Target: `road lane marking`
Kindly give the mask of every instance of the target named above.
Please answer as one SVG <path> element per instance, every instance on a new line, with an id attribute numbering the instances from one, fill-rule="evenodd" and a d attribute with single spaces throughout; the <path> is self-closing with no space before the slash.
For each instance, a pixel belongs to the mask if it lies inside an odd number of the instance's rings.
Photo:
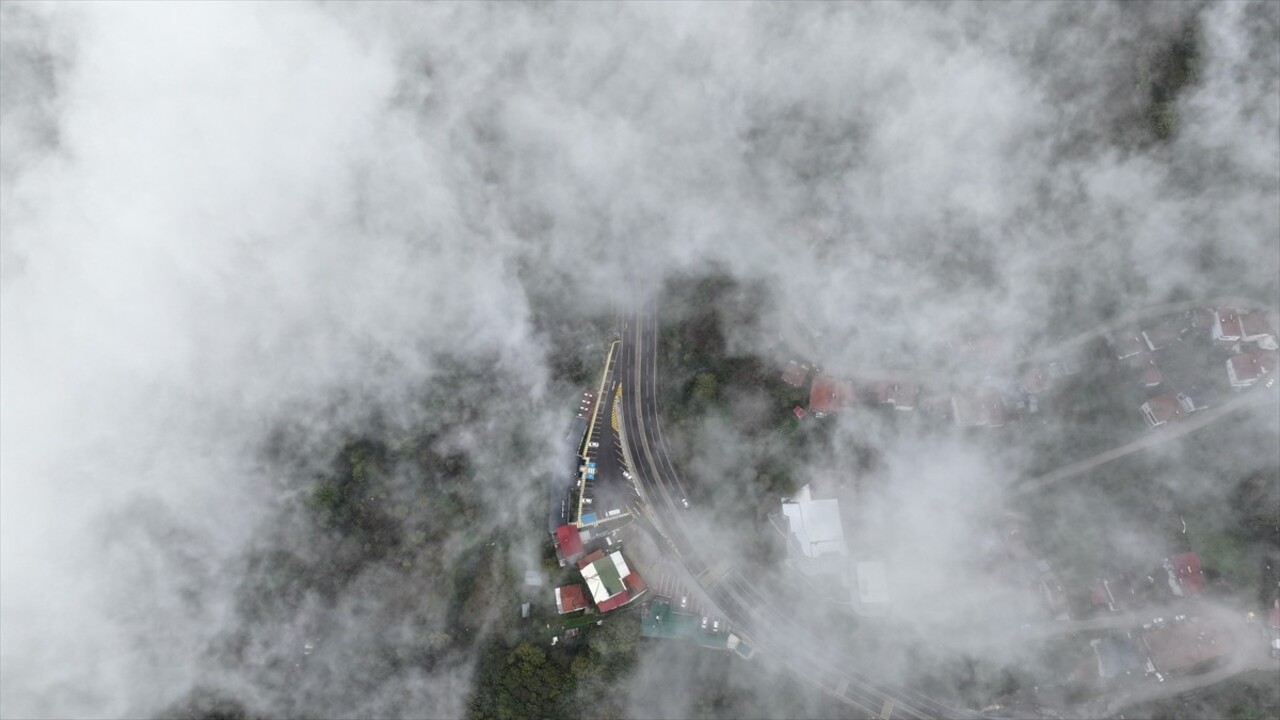
<path id="1" fill-rule="evenodd" d="M 847 679 L 842 679 L 837 687 L 836 692 L 839 695 L 843 696 L 847 690 L 849 683 Z"/>
<path id="2" fill-rule="evenodd" d="M 894 702 L 891 700 L 886 700 L 883 705 L 879 716 L 882 720 L 890 720 L 894 706 Z"/>

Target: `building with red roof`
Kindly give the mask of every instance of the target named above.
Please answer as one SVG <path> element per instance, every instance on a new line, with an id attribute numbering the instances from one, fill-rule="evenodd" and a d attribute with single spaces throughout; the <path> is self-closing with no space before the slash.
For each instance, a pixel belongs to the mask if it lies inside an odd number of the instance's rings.
<path id="1" fill-rule="evenodd" d="M 855 401 L 853 387 L 847 382 L 839 381 L 829 377 L 820 376 L 814 378 L 811 387 L 809 408 L 816 416 L 821 417 L 852 405 Z"/>
<path id="2" fill-rule="evenodd" d="M 1241 341 L 1243 336 L 1243 330 L 1239 314 L 1235 310 L 1229 309 L 1216 311 L 1211 331 L 1213 340 L 1228 344 L 1235 343 Z"/>
<path id="3" fill-rule="evenodd" d="M 582 555 L 584 549 L 578 527 L 566 524 L 558 527 L 555 533 L 556 554 L 562 566 L 575 561 Z"/>
<path id="4" fill-rule="evenodd" d="M 1180 417 L 1184 414 L 1184 409 L 1173 393 L 1166 393 L 1150 399 L 1139 408 L 1150 426 L 1156 428 Z"/>
<path id="5" fill-rule="evenodd" d="M 629 566 L 620 551 L 613 552 L 606 556 L 602 551 L 595 551 L 579 562 L 579 568 L 599 612 L 604 613 L 627 604 L 641 595 L 647 590 L 647 585 L 641 576 Z"/>
<path id="6" fill-rule="evenodd" d="M 1232 387 L 1238 389 L 1246 388 L 1253 385 L 1260 379 L 1273 371 L 1276 365 L 1274 353 L 1251 353 L 1245 352 L 1232 356 L 1226 363 L 1228 378 Z"/>
<path id="7" fill-rule="evenodd" d="M 560 615 L 581 610 L 589 606 L 582 585 L 576 583 L 571 585 L 556 588 L 554 592 L 557 610 Z"/>
<path id="8" fill-rule="evenodd" d="M 1203 590 L 1206 583 L 1198 553 L 1188 552 L 1172 556 L 1165 561 L 1164 566 L 1169 575 L 1169 581 L 1171 589 L 1176 596 L 1194 596 L 1200 594 Z"/>
<path id="9" fill-rule="evenodd" d="M 1159 386 L 1163 381 L 1163 375 L 1160 369 L 1151 353 L 1144 351 L 1144 352 L 1129 359 L 1130 366 L 1137 370 L 1140 378 L 1145 387 L 1149 388 Z"/>
<path id="10" fill-rule="evenodd" d="M 1261 348 L 1271 350 L 1280 349 L 1277 343 L 1275 334 L 1270 325 L 1265 312 L 1261 310 L 1254 310 L 1240 316 L 1241 334 L 1243 342 L 1254 342 Z"/>
<path id="11" fill-rule="evenodd" d="M 808 375 L 808 367 L 800 364 L 795 361 L 790 361 L 781 376 L 783 382 L 793 387 L 801 387 Z"/>

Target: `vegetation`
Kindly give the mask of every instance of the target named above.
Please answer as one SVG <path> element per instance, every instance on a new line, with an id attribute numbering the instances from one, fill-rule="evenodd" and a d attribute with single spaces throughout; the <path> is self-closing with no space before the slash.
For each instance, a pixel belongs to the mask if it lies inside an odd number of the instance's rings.
<path id="1" fill-rule="evenodd" d="M 1179 35 L 1158 51 L 1149 69 L 1141 79 L 1148 95 L 1146 117 L 1151 131 L 1158 140 L 1167 140 L 1176 135 L 1178 125 L 1176 107 L 1176 101 L 1183 88 L 1195 82 L 1198 76 L 1200 60 L 1200 43 L 1198 25 L 1193 21 L 1186 24 Z"/>

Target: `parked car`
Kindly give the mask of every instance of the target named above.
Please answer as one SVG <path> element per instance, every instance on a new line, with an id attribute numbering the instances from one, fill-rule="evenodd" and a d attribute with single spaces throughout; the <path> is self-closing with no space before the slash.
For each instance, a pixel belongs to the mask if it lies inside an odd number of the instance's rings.
<path id="1" fill-rule="evenodd" d="M 628 480 L 632 480 L 633 478 L 631 474 L 627 471 L 624 470 L 622 473 L 623 477 Z"/>
<path id="2" fill-rule="evenodd" d="M 680 609 L 687 609 L 688 600 L 687 595 L 682 595 L 680 601 Z"/>
<path id="3" fill-rule="evenodd" d="M 719 632 L 720 628 L 720 621 L 716 619 L 713 623 L 713 627 L 712 628 L 713 632 Z"/>
<path id="4" fill-rule="evenodd" d="M 687 499 L 688 498 L 682 498 L 681 503 L 682 501 L 682 504 L 685 509 L 689 509 L 690 505 Z"/>
<path id="5" fill-rule="evenodd" d="M 708 626 L 709 620 L 708 616 L 703 616 L 701 620 L 701 629 L 706 630 Z"/>

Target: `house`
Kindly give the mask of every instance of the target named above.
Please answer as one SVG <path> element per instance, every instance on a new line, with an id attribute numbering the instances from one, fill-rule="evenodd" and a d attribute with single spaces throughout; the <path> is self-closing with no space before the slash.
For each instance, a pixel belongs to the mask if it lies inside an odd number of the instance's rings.
<path id="1" fill-rule="evenodd" d="M 1153 352 L 1169 346 L 1181 340 L 1186 328 L 1182 318 L 1168 318 L 1141 332 L 1142 337 L 1148 349 Z"/>
<path id="2" fill-rule="evenodd" d="M 814 378 L 811 388 L 809 408 L 817 417 L 821 417 L 845 407 L 851 406 L 855 401 L 853 387 L 848 383 L 836 380 L 830 377 L 820 376 Z"/>
<path id="3" fill-rule="evenodd" d="M 1235 310 L 1225 309 L 1227 310 L 1218 310 L 1215 314 L 1211 330 L 1211 336 L 1213 340 L 1224 344 L 1233 344 L 1242 340 L 1243 332 L 1240 317 Z"/>
<path id="4" fill-rule="evenodd" d="M 1150 399 L 1141 406 L 1140 410 L 1152 428 L 1156 428 L 1182 416 L 1184 412 L 1183 408 L 1173 393 L 1166 393 Z"/>
<path id="5" fill-rule="evenodd" d="M 784 383 L 793 387 L 801 387 L 808 375 L 808 367 L 800 364 L 795 361 L 790 361 L 781 376 Z"/>
<path id="6" fill-rule="evenodd" d="M 561 566 L 575 561 L 582 556 L 584 549 L 579 529 L 575 525 L 566 524 L 558 527 L 555 533 L 556 554 Z"/>
<path id="7" fill-rule="evenodd" d="M 877 405 L 887 405 L 901 411 L 910 411 L 915 409 L 920 395 L 921 389 L 919 385 L 879 381 L 868 384 L 867 390 Z"/>
<path id="8" fill-rule="evenodd" d="M 1206 580 L 1201 568 L 1200 558 L 1196 552 L 1188 552 L 1171 556 L 1164 561 L 1163 566 L 1168 574 L 1168 580 L 1171 590 L 1175 595 L 1189 597 L 1198 595 L 1203 591 Z"/>
<path id="9" fill-rule="evenodd" d="M 1154 358 L 1150 352 L 1144 351 L 1138 355 L 1133 356 L 1126 360 L 1130 367 L 1137 371 L 1140 379 L 1147 388 L 1159 386 L 1163 381 L 1163 375 Z"/>
<path id="10" fill-rule="evenodd" d="M 792 411 L 797 420 L 802 420 L 808 414 L 803 408 L 798 405 L 793 407 Z"/>
<path id="11" fill-rule="evenodd" d="M 599 612 L 605 613 L 629 603 L 645 592 L 647 586 L 639 575 L 629 567 L 621 551 L 615 551 L 607 555 L 602 551 L 598 550 L 579 561 L 579 569 Z"/>
<path id="12" fill-rule="evenodd" d="M 1185 312 L 1185 318 L 1191 328 L 1200 331 L 1211 330 L 1217 314 L 1215 310 L 1210 308 L 1196 308 Z"/>
<path id="13" fill-rule="evenodd" d="M 1107 342 L 1115 353 L 1117 359 L 1122 360 L 1138 355 L 1146 350 L 1146 344 L 1137 330 L 1129 329 L 1111 332 L 1107 336 Z"/>
<path id="14" fill-rule="evenodd" d="M 951 401 L 952 416 L 956 425 L 962 427 L 1000 427 L 1004 425 L 1005 419 L 1005 409 L 999 394 L 995 390 L 987 389 L 968 395 L 954 395 Z"/>
<path id="15" fill-rule="evenodd" d="M 1226 363 L 1228 378 L 1232 387 L 1238 389 L 1246 388 L 1255 384 L 1260 379 L 1273 371 L 1276 365 L 1274 353 L 1252 353 L 1244 352 L 1231 357 Z"/>
<path id="16" fill-rule="evenodd" d="M 588 605 L 582 586 L 576 583 L 571 585 L 556 588 L 554 592 L 557 610 L 560 615 L 585 609 Z"/>
<path id="17" fill-rule="evenodd" d="M 788 548 L 793 557 L 815 559 L 828 555 L 845 556 L 847 552 L 838 500 L 832 499 L 813 500 L 810 485 L 804 485 L 794 498 L 782 504 L 781 513 L 785 521 L 785 533 L 788 537 Z"/>
<path id="18" fill-rule="evenodd" d="M 1241 333 L 1241 339 L 1245 342 L 1255 342 L 1259 348 L 1270 350 L 1280 349 L 1277 343 L 1275 335 L 1270 326 L 1265 311 L 1256 310 L 1240 315 Z"/>
<path id="19" fill-rule="evenodd" d="M 1203 395 L 1200 391 L 1194 389 L 1184 392 L 1180 392 L 1176 396 L 1179 405 L 1185 413 L 1190 413 L 1209 407 Z"/>

